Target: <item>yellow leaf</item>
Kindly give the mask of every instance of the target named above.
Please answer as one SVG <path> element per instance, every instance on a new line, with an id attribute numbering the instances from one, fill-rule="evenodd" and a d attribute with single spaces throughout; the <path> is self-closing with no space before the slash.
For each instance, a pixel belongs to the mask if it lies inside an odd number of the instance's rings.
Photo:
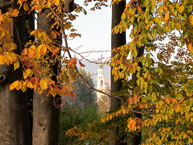
<path id="1" fill-rule="evenodd" d="M 33 75 L 33 71 L 30 69 L 26 69 L 24 73 L 23 71 L 23 75 L 24 79 L 27 79 L 27 77 L 31 77 Z"/>
<path id="2" fill-rule="evenodd" d="M 6 47 L 10 50 L 12 51 L 13 50 L 17 49 L 17 45 L 14 43 L 8 43 Z"/>
<path id="3" fill-rule="evenodd" d="M 40 86 L 42 90 L 46 90 L 48 88 L 47 81 L 43 79 L 41 79 L 40 84 Z"/>
<path id="4" fill-rule="evenodd" d="M 180 8 L 180 12 L 181 14 L 184 10 L 184 6 L 183 4 Z"/>
<path id="5" fill-rule="evenodd" d="M 19 60 L 18 62 L 17 60 L 14 64 L 14 70 L 18 69 L 20 66 Z"/>
<path id="6" fill-rule="evenodd" d="M 38 46 L 38 52 L 43 55 L 44 54 L 47 52 L 47 48 L 48 46 L 44 44 L 42 44 Z"/>
<path id="7" fill-rule="evenodd" d="M 0 29 L 0 38 L 3 38 L 5 36 L 5 32 L 1 27 Z"/>
<path id="8" fill-rule="evenodd" d="M 14 89 L 18 90 L 21 89 L 22 85 L 23 84 L 19 81 L 17 81 L 13 82 L 10 86 L 10 90 L 14 90 Z"/>
<path id="9" fill-rule="evenodd" d="M 190 15 L 189 20 L 190 20 L 190 24 L 193 25 L 193 15 Z"/>
<path id="10" fill-rule="evenodd" d="M 27 83 L 27 87 L 33 89 L 34 88 L 33 84 L 29 81 Z"/>
<path id="11" fill-rule="evenodd" d="M 46 8 L 50 8 L 51 4 L 50 2 L 47 2 L 45 5 Z"/>
<path id="12" fill-rule="evenodd" d="M 23 9 L 26 11 L 30 10 L 29 9 L 29 7 L 27 3 L 24 3 L 23 5 Z"/>
<path id="13" fill-rule="evenodd" d="M 0 54 L 0 64 L 4 64 L 5 62 L 4 56 Z"/>
<path id="14" fill-rule="evenodd" d="M 166 24 L 169 18 L 169 13 L 168 11 L 165 17 L 165 24 Z"/>
<path id="15" fill-rule="evenodd" d="M 55 0 L 55 5 L 58 6 L 60 1 L 61 0 Z"/>

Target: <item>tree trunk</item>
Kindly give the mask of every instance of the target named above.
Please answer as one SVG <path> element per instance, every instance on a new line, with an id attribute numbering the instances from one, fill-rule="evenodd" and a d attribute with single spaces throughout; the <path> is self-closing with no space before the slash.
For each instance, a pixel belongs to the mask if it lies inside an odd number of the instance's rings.
<path id="1" fill-rule="evenodd" d="M 33 145 L 58 145 L 59 133 L 59 122 L 60 110 L 53 105 L 53 97 L 51 96 L 47 96 L 45 91 L 41 94 L 38 93 L 40 92 L 34 92 L 33 105 Z M 50 19 L 52 18 L 48 18 L 47 15 L 50 11 L 49 9 L 44 9 L 41 14 L 38 15 L 38 29 L 41 29 L 45 31 L 49 36 L 50 32 L 50 27 L 53 23 L 54 22 Z"/>
<path id="2" fill-rule="evenodd" d="M 20 80 L 22 77 L 22 73 L 21 69 L 19 69 L 15 71 L 14 70 L 12 66 L 1 65 L 0 68 L 0 122 L 0 144 L 3 145 L 31 145 L 30 126 L 29 113 L 27 103 L 27 93 L 22 93 L 24 92 L 13 90 L 15 91 L 10 91 L 9 88 L 10 84 L 14 82 L 16 80 Z M 26 21 L 31 22 L 32 26 L 34 25 L 33 22 L 33 17 L 30 15 L 24 15 L 13 19 L 13 23 L 11 25 L 12 28 L 8 28 L 14 32 L 10 32 L 13 36 L 13 40 L 17 45 L 18 46 L 17 53 L 20 53 L 22 49 L 23 49 L 25 44 L 29 39 L 29 35 L 28 31 L 26 27 Z M 15 5 L 16 7 L 16 3 L 15 1 Z"/>
<path id="3" fill-rule="evenodd" d="M 6 77 L 5 81 L 1 81 L 4 79 L 1 77 L 0 92 L 0 121 L 0 144 L 3 145 L 30 145 L 31 143 L 29 121 L 29 113 L 27 107 L 27 95 L 20 91 L 10 91 L 9 88 L 10 84 L 16 80 L 21 79 L 22 73 L 20 70 L 15 71 L 14 72 L 12 67 L 4 66 L 6 65 L 1 65 L 0 68 L 0 73 L 2 77 L 3 73 Z"/>
<path id="4" fill-rule="evenodd" d="M 116 3 L 112 5 L 112 28 L 114 27 L 120 22 L 122 13 L 123 13 L 125 6 L 125 1 L 123 1 L 118 4 L 116 4 Z M 126 33 L 124 32 L 121 34 L 112 34 L 111 39 L 111 49 L 116 48 L 126 43 Z M 114 76 L 112 74 L 112 67 L 111 70 L 111 93 L 113 93 L 119 91 L 120 91 L 121 85 L 122 87 L 121 80 L 114 81 Z M 119 139 L 118 141 L 116 138 L 118 133 L 118 128 L 115 130 L 111 131 L 110 136 L 111 142 L 110 140 L 110 145 L 126 145 L 126 143 L 121 143 Z M 120 106 L 120 101 L 116 99 L 112 98 L 111 101 L 111 110 L 114 110 Z M 114 54 L 116 53 L 112 53 L 112 56 L 116 55 Z"/>

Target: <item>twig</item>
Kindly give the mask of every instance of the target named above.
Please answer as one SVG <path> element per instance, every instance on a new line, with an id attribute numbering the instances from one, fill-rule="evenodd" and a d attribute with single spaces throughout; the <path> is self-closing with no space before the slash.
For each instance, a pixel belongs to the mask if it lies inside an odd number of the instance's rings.
<path id="1" fill-rule="evenodd" d="M 152 115 L 159 114 L 161 113 L 147 112 L 142 112 L 134 110 L 128 107 L 124 102 L 122 98 L 118 96 L 114 96 L 107 93 L 101 90 L 97 89 L 93 87 L 87 82 L 79 71 L 77 67 L 77 65 L 75 68 L 77 73 L 78 73 L 80 80 L 90 89 L 94 91 L 98 92 L 111 98 L 114 98 L 119 99 L 124 107 L 125 108 L 130 110 L 131 112 L 140 114 L 145 115 L 145 114 L 148 115 Z M 67 49 L 66 50 L 69 56 L 69 58 L 73 58 L 72 57 L 69 50 L 73 50 L 69 48 L 68 45 L 67 39 L 65 34 L 65 30 L 64 28 L 62 19 L 57 15 L 51 7 L 50 8 L 50 9 L 53 13 L 59 20 L 61 24 L 62 30 L 64 37 L 65 45 Z"/>
<path id="2" fill-rule="evenodd" d="M 105 92 L 95 88 L 90 85 L 84 78 L 80 73 L 77 67 L 77 65 L 75 68 L 77 73 L 78 73 L 79 76 L 83 83 L 90 89 L 94 91 L 98 92 L 107 96 L 113 98 L 119 99 L 122 103 L 124 105 L 125 105 L 123 99 L 121 97 L 117 96 L 113 96 Z M 69 49 L 68 44 L 64 28 L 62 20 L 54 11 L 50 6 L 50 9 L 53 13 L 59 20 L 61 24 L 62 30 L 64 36 L 64 40 L 66 48 L 68 48 L 67 51 L 67 52 L 69 56 L 69 58 L 72 58 L 71 54 L 69 50 L 70 48 Z"/>

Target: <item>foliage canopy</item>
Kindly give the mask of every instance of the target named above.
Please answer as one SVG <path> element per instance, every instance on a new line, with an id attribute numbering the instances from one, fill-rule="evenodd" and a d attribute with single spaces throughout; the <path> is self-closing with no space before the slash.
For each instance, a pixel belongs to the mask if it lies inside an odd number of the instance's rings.
<path id="1" fill-rule="evenodd" d="M 143 140 L 144 144 L 189 144 L 193 143 L 193 133 L 192 129 L 193 115 L 193 89 L 193 79 L 192 81 L 193 64 L 192 59 L 193 51 L 192 47 L 193 43 L 193 4 L 191 0 L 131 0 L 126 5 L 120 23 L 111 31 L 115 34 L 121 33 L 131 28 L 130 37 L 132 41 L 120 47 L 114 49 L 113 51 L 118 53 L 112 59 L 110 64 L 113 68 L 112 72 L 116 79 L 123 79 L 123 88 L 117 95 L 127 97 L 127 101 L 122 104 L 121 108 L 115 112 L 111 112 L 104 117 L 100 125 L 110 124 L 124 127 L 123 132 L 134 134 L 143 130 Z M 32 0 L 28 1 L 24 0 L 18 0 L 19 7 L 24 9 L 25 14 L 34 12 L 41 13 L 46 8 L 51 10 L 47 17 L 52 18 L 54 22 L 51 28 L 51 33 L 47 34 L 42 30 L 37 29 L 32 31 L 29 27 L 30 34 L 36 38 L 35 41 L 31 41 L 26 44 L 21 54 L 16 53 L 17 46 L 10 40 L 11 38 L 9 34 L 4 28 L 13 18 L 22 15 L 18 9 L 14 9 L 10 12 L 0 15 L 0 42 L 2 46 L 0 49 L 0 64 L 13 65 L 15 70 L 22 67 L 23 75 L 23 79 L 15 81 L 10 87 L 11 90 L 15 89 L 25 91 L 29 88 L 41 91 L 47 90 L 48 95 L 50 94 L 54 96 L 58 95 L 74 96 L 72 83 L 77 79 L 78 75 L 76 68 L 77 61 L 81 66 L 85 66 L 76 58 L 67 57 L 65 56 L 68 52 L 73 50 L 67 46 L 65 47 L 60 44 L 57 39 L 59 37 L 67 37 L 63 30 L 69 30 L 70 34 L 66 35 L 71 38 L 80 36 L 72 25 L 72 21 L 76 19 L 77 13 L 86 11 L 80 6 L 77 7 L 74 13 L 67 14 L 63 12 L 60 4 L 63 0 L 41 0 L 43 1 Z M 93 10 L 105 5 L 106 0 L 94 0 L 96 3 Z M 142 47 L 145 47 L 145 52 L 141 57 L 137 57 L 138 50 Z M 136 74 L 137 80 L 128 80 L 130 74 Z M 57 76 L 53 69 L 57 62 L 62 62 L 58 65 Z M 138 113 L 143 115 L 143 119 L 135 117 L 134 113 Z M 112 4 L 118 3 L 122 0 L 113 0 Z M 85 5 L 87 5 L 90 0 L 85 0 Z M 144 67 L 138 66 L 140 61 Z M 57 78 L 57 82 L 51 78 Z"/>

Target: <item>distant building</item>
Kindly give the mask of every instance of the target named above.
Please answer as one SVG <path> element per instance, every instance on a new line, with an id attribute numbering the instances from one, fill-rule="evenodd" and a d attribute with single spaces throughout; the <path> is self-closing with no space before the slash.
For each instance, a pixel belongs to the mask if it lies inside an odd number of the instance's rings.
<path id="1" fill-rule="evenodd" d="M 99 64 L 98 67 L 97 85 L 97 89 L 98 89 L 107 93 L 110 93 L 110 81 L 106 80 L 105 81 L 104 73 L 103 64 Z M 110 98 L 107 96 L 101 93 L 97 92 L 97 101 L 99 108 L 99 112 L 104 113 L 109 111 L 110 109 Z"/>

